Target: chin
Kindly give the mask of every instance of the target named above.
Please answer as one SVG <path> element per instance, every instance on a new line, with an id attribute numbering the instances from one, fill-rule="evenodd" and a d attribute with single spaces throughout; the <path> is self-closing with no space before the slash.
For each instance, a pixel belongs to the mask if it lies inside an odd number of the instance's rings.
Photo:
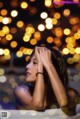
<path id="1" fill-rule="evenodd" d="M 36 81 L 29 79 L 31 78 L 26 78 L 26 82 L 32 83 L 30 82 L 34 82 Z"/>

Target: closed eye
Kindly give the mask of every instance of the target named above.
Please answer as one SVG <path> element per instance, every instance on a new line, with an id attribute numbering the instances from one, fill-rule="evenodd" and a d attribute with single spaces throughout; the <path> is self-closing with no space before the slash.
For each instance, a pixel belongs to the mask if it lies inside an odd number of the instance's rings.
<path id="1" fill-rule="evenodd" d="M 37 64 L 37 62 L 35 61 L 33 61 L 33 64 Z"/>

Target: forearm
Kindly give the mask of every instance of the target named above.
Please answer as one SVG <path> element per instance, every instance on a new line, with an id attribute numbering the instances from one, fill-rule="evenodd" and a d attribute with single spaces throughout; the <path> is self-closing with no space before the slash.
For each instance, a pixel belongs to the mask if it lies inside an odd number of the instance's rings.
<path id="1" fill-rule="evenodd" d="M 37 81 L 36 82 L 34 91 L 33 96 L 33 100 L 32 100 L 35 105 L 39 105 L 41 108 L 44 104 L 44 97 L 45 93 L 44 95 L 45 89 L 44 78 L 42 74 L 38 74 L 37 77 Z M 38 72 L 42 72 L 43 74 L 43 67 L 44 66 L 40 65 L 38 67 Z"/>
<path id="2" fill-rule="evenodd" d="M 50 80 L 52 87 L 53 90 L 55 95 L 60 107 L 63 107 L 67 105 L 68 103 L 68 101 L 65 89 L 61 81 L 60 80 L 60 79 L 52 63 L 48 63 L 50 64 L 47 64 L 46 69 L 49 75 L 50 79 Z"/>

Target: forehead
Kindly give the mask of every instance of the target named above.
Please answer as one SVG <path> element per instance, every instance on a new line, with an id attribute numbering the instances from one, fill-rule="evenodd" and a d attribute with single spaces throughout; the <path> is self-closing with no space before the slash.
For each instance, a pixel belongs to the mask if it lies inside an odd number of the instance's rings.
<path id="1" fill-rule="evenodd" d="M 31 60 L 34 60 L 35 59 L 36 61 L 36 57 L 34 53 L 32 57 L 31 55 Z"/>

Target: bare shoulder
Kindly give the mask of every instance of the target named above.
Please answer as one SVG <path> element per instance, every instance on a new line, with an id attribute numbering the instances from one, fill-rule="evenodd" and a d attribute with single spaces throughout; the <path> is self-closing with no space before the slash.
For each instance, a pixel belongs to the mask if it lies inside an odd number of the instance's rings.
<path id="1" fill-rule="evenodd" d="M 19 85 L 15 87 L 14 90 L 14 95 L 22 94 L 27 93 L 31 92 L 30 91 L 28 86 L 26 85 Z"/>

